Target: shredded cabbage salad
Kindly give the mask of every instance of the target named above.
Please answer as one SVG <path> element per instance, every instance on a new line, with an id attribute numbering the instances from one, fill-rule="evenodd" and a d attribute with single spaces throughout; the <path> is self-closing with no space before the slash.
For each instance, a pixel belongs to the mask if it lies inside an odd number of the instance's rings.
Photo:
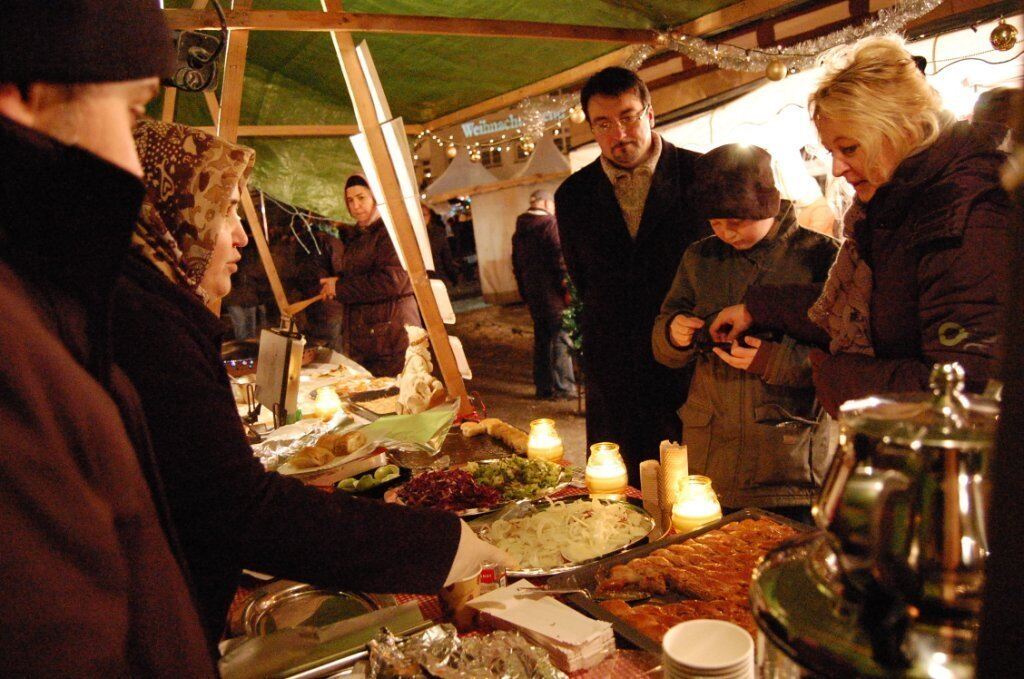
<path id="1" fill-rule="evenodd" d="M 521 569 L 551 569 L 596 558 L 627 545 L 645 535 L 650 529 L 650 519 L 623 503 L 605 503 L 595 500 L 570 502 L 556 502 L 527 517 L 495 520 L 483 537 L 493 544 L 503 549 L 516 559 Z"/>

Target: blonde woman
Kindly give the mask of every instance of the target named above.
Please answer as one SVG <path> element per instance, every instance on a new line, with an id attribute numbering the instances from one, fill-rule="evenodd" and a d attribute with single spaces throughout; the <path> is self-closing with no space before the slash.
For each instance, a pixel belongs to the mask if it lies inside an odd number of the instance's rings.
<path id="1" fill-rule="evenodd" d="M 726 308 L 709 328 L 717 340 L 731 340 L 753 326 L 780 328 L 791 334 L 817 340 L 830 350 L 811 353 L 817 396 L 833 416 L 844 401 L 876 393 L 925 389 L 934 362 L 957 361 L 966 369 L 969 387 L 979 389 L 995 374 L 1003 308 L 1007 297 L 1012 208 L 999 183 L 998 171 L 1004 160 L 968 122 L 955 122 L 898 38 L 869 38 L 832 57 L 826 76 L 810 99 L 810 111 L 824 147 L 833 155 L 832 173 L 849 183 L 857 195 L 843 222 L 846 241 L 822 291 L 811 286 L 757 287 L 749 290 L 742 304 Z"/>

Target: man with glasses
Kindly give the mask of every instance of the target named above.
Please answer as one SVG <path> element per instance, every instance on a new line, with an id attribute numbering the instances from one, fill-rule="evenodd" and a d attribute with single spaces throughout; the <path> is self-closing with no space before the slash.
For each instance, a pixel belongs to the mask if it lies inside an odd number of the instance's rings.
<path id="1" fill-rule="evenodd" d="M 649 335 L 686 246 L 710 232 L 707 222 L 696 215 L 685 195 L 694 178 L 693 165 L 697 154 L 673 146 L 653 132 L 654 116 L 648 89 L 633 71 L 613 66 L 594 75 L 581 91 L 581 103 L 601 152 L 600 158 L 569 177 L 555 193 L 556 211 L 565 261 L 582 300 L 583 365 L 586 383 L 588 443 L 607 440 L 619 443 L 633 484 L 639 482 L 638 462 L 657 456 L 660 440 L 680 438 L 680 424 L 676 411 L 681 405 L 689 383 L 689 371 L 669 369 L 654 362 Z"/>

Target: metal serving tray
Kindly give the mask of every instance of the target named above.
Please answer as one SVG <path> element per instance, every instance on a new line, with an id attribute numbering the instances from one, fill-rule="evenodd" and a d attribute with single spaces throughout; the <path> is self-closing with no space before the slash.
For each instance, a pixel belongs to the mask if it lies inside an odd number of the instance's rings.
<path id="1" fill-rule="evenodd" d="M 612 567 L 646 555 L 658 549 L 694 538 L 728 524 L 748 519 L 766 518 L 780 524 L 789 526 L 800 532 L 813 531 L 812 527 L 757 508 L 749 508 L 731 514 L 718 521 L 686 534 L 674 535 L 603 559 L 570 572 L 554 576 L 548 582 L 548 588 L 579 588 L 594 594 L 597 586 L 596 574 Z M 654 654 L 661 654 L 661 645 L 622 619 L 608 611 L 592 598 L 579 594 L 569 594 L 566 598 L 573 606 L 597 619 L 610 622 L 618 635 L 636 647 Z M 654 597 L 654 602 L 667 601 L 667 597 Z"/>
<path id="2" fill-rule="evenodd" d="M 385 413 L 378 413 L 359 404 L 385 397 L 394 396 L 400 393 L 399 386 L 394 386 L 387 389 L 372 390 L 353 394 L 345 398 L 348 402 L 348 410 L 372 422 L 384 416 L 397 414 L 395 412 Z"/>

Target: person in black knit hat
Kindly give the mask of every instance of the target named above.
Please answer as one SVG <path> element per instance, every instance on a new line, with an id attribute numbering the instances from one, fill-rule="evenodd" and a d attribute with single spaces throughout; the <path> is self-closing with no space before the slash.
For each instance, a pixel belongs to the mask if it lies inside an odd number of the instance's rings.
<path id="1" fill-rule="evenodd" d="M 729 344 L 715 344 L 706 331 L 720 310 L 742 300 L 747 287 L 756 284 L 824 281 L 839 247 L 833 239 L 797 226 L 793 204 L 782 200 L 775 186 L 770 155 L 760 147 L 734 144 L 718 147 L 697 159 L 690 201 L 710 223 L 715 234 L 693 244 L 686 251 L 652 332 L 652 346 L 656 360 L 671 368 L 696 364 L 687 399 L 680 412 L 691 473 L 709 476 L 721 502 L 726 508 L 763 507 L 809 522 L 809 506 L 820 485 L 831 456 L 827 416 L 814 397 L 808 354 L 813 347 L 780 333 L 749 334 Z"/>
<path id="2" fill-rule="evenodd" d="M 9 622 L 0 636 L 0 665 L 5 676 L 213 677 L 215 673 L 181 565 L 135 392 L 111 359 L 109 335 L 112 288 L 125 256 L 144 192 L 131 126 L 172 68 L 171 36 L 156 0 L 5 0 L 0 11 L 0 318 L 0 509 L 0 593 Z"/>

